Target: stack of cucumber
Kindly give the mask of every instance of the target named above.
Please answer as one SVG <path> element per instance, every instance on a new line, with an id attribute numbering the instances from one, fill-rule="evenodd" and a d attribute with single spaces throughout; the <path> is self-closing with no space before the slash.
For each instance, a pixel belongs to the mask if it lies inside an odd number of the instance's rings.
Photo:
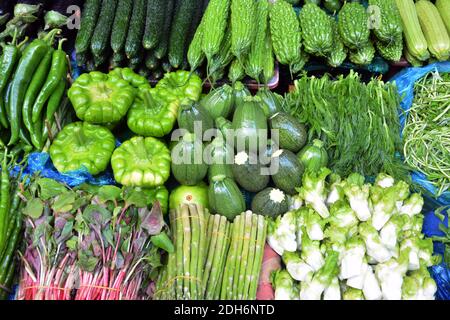
<path id="1" fill-rule="evenodd" d="M 210 300 L 226 299 L 231 300 L 255 299 L 262 262 L 264 247 L 267 231 L 267 222 L 263 216 L 254 214 L 249 211 L 242 213 L 236 217 L 231 224 L 223 215 L 212 215 L 200 205 L 192 204 L 185 204 L 170 212 L 172 235 L 175 251 L 167 256 L 167 262 L 159 276 L 156 286 L 155 298 L 184 300 L 189 299 L 201 300 L 205 299 Z"/>
<path id="2" fill-rule="evenodd" d="M 79 66 L 84 65 L 90 70 L 106 65 L 114 67 L 121 66 L 127 66 L 137 71 L 142 75 L 158 78 L 162 77 L 163 73 L 175 69 L 187 67 L 186 54 L 188 46 L 199 23 L 205 7 L 209 1 L 204 0 L 87 0 L 82 11 L 81 27 L 78 33 L 75 46 Z"/>

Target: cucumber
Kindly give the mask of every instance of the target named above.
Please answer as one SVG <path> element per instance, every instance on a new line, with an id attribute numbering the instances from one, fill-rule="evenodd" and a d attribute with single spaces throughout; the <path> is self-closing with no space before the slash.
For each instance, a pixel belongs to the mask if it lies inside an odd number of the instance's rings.
<path id="1" fill-rule="evenodd" d="M 288 210 L 288 201 L 287 197 L 284 192 L 278 189 L 272 188 L 267 188 L 256 194 L 252 201 L 251 206 L 253 213 L 258 214 L 269 217 L 275 218 L 280 215 L 286 213 Z"/>
<path id="2" fill-rule="evenodd" d="M 126 56 L 130 59 L 137 56 L 142 47 L 142 39 L 144 30 L 145 20 L 145 8 L 146 0 L 134 0 L 132 15 L 127 37 L 125 45 L 125 52 Z"/>
<path id="3" fill-rule="evenodd" d="M 124 47 L 127 36 L 128 29 L 129 27 L 129 23 L 133 7 L 133 0 L 120 0 L 117 6 L 115 14 L 114 23 L 112 28 L 111 39 L 111 47 L 115 53 L 122 51 Z"/>
<path id="4" fill-rule="evenodd" d="M 143 40 L 143 47 L 148 50 L 156 47 L 161 39 L 162 34 L 162 30 L 161 26 L 164 24 L 167 4 L 166 0 L 152 0 L 147 1 L 145 30 Z"/>
<path id="5" fill-rule="evenodd" d="M 173 0 L 167 0 L 167 5 L 165 15 L 165 19 L 164 24 L 160 27 L 162 27 L 162 33 L 161 38 L 159 43 L 155 49 L 155 56 L 159 59 L 160 59 L 164 58 L 167 54 L 169 43 L 170 34 L 171 30 L 171 26 L 173 18 L 175 1 Z"/>
<path id="6" fill-rule="evenodd" d="M 306 144 L 307 138 L 307 132 L 305 126 L 299 122 L 296 118 L 284 112 L 278 112 L 269 119 L 271 130 L 278 130 L 279 138 L 279 144 L 280 148 L 289 150 L 296 153 Z"/>
<path id="7" fill-rule="evenodd" d="M 153 51 L 148 51 L 146 54 L 145 63 L 146 67 L 150 70 L 152 71 L 156 69 L 160 64 L 160 60 L 157 59 Z"/>
<path id="8" fill-rule="evenodd" d="M 113 24 L 115 11 L 117 3 L 117 0 L 103 0 L 101 10 L 91 41 L 91 48 L 92 54 L 100 60 L 106 60 L 105 55 L 107 48 L 107 44 L 109 43 Z"/>
<path id="9" fill-rule="evenodd" d="M 178 0 L 176 9 L 172 24 L 171 33 L 170 32 L 169 50 L 168 55 L 170 64 L 176 69 L 179 68 L 183 61 L 186 49 L 187 49 L 187 42 L 189 35 L 191 24 L 194 17 L 196 6 L 196 0 Z"/>
<path id="10" fill-rule="evenodd" d="M 75 43 L 75 48 L 77 53 L 83 53 L 87 52 L 89 47 L 91 38 L 95 28 L 100 11 L 101 0 L 86 0 L 83 8 L 81 22 L 80 30 L 78 32 Z"/>
<path id="11" fill-rule="evenodd" d="M 256 192 L 260 191 L 266 187 L 270 181 L 270 177 L 268 172 L 261 172 L 261 170 L 265 168 L 259 163 L 259 160 L 256 154 L 249 154 L 245 151 L 241 151 L 236 155 L 234 163 L 232 167 L 233 175 L 235 180 L 241 187 L 247 191 L 252 192 Z"/>
<path id="12" fill-rule="evenodd" d="M 302 178 L 304 171 L 304 166 L 300 162 L 295 154 L 288 150 L 279 149 L 272 156 L 272 161 L 278 161 L 278 166 L 275 166 L 274 172 L 272 172 L 272 179 L 276 187 L 280 189 L 289 195 L 293 195 L 297 192 L 296 189 L 302 185 Z"/>

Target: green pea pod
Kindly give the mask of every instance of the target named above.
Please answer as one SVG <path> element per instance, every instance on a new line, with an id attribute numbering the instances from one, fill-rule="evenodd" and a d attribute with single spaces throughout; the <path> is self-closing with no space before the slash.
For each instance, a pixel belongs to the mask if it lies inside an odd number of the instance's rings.
<path id="1" fill-rule="evenodd" d="M 169 253 L 174 253 L 175 249 L 173 243 L 165 232 L 163 232 L 158 235 L 152 236 L 151 239 L 152 244 L 161 249 L 164 250 Z"/>
<path id="2" fill-rule="evenodd" d="M 159 98 L 157 89 L 141 89 L 138 94 L 128 113 L 128 118 L 127 123 L 129 128 L 135 133 L 144 136 L 163 137 L 171 132 L 176 122 L 179 105 L 179 100 L 169 101 Z"/>
<path id="3" fill-rule="evenodd" d="M 191 100 L 198 101 L 202 92 L 202 82 L 201 78 L 196 75 L 186 71 L 179 70 L 179 71 L 168 73 L 165 74 L 163 79 L 159 81 L 155 88 L 157 89 L 159 96 L 163 99 L 167 101 L 181 100 L 186 98 Z"/>
<path id="4" fill-rule="evenodd" d="M 170 166 L 171 160 L 170 151 L 164 143 L 154 138 L 150 137 L 145 138 L 137 136 L 125 142 L 115 150 L 111 159 L 111 164 L 115 179 L 119 183 L 125 186 L 134 186 L 147 188 L 151 188 L 163 185 L 168 179 L 170 175 Z"/>
<path id="5" fill-rule="evenodd" d="M 23 105 L 22 113 L 23 117 L 23 123 L 30 133 L 32 137 L 34 132 L 34 127 L 32 121 L 32 108 L 36 98 L 38 95 L 48 74 L 51 64 L 53 49 L 49 49 L 42 60 L 33 76 L 28 89 L 26 93 Z"/>
<path id="6" fill-rule="evenodd" d="M 93 125 L 86 122 L 76 122 L 66 126 L 58 135 L 50 147 L 49 152 L 52 161 L 57 170 L 61 172 L 66 172 L 83 169 L 87 170 L 90 174 L 95 175 L 105 170 L 108 165 L 115 146 L 115 139 L 111 132 L 107 129 L 97 125 Z"/>
<path id="7" fill-rule="evenodd" d="M 68 96 L 74 108 L 78 118 L 93 124 L 113 124 L 119 122 L 127 113 L 134 100 L 137 91 L 126 81 L 118 77 L 107 75 L 97 71 L 94 71 L 89 73 L 83 74 L 76 80 L 68 91 Z"/>
<path id="8" fill-rule="evenodd" d="M 32 120 L 34 123 L 38 122 L 42 110 L 45 104 L 51 95 L 55 90 L 60 82 L 62 77 L 67 73 L 67 62 L 66 53 L 62 49 L 62 45 L 65 40 L 64 38 L 59 42 L 58 49 L 53 52 L 51 66 L 50 71 L 44 84 L 42 87 L 36 100 L 34 103 L 32 111 Z"/>
<path id="9" fill-rule="evenodd" d="M 49 47 L 46 40 L 36 39 L 25 49 L 17 67 L 14 78 L 11 85 L 10 99 L 9 103 L 11 132 L 11 136 L 9 145 L 13 145 L 18 141 L 22 119 L 22 107 L 26 92 L 31 81 L 31 76 L 36 70 Z"/>

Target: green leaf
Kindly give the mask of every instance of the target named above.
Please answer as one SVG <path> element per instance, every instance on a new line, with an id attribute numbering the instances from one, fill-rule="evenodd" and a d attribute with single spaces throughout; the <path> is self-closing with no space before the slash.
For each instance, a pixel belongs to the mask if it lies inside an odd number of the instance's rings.
<path id="1" fill-rule="evenodd" d="M 70 251 L 75 251 L 77 250 L 78 242 L 78 238 L 75 236 L 74 236 L 66 242 L 66 245 Z"/>
<path id="2" fill-rule="evenodd" d="M 78 262 L 81 268 L 82 269 L 89 272 L 93 272 L 98 263 L 99 259 L 95 257 L 89 256 L 85 253 L 80 251 L 78 257 Z"/>
<path id="3" fill-rule="evenodd" d="M 450 269 L 450 247 L 448 244 L 445 248 L 444 255 L 444 261 Z"/>
<path id="4" fill-rule="evenodd" d="M 83 216 L 87 223 L 93 223 L 106 224 L 111 218 L 111 212 L 110 212 L 105 208 L 99 205 L 92 205 L 92 204 L 87 206 L 83 212 Z"/>
<path id="5" fill-rule="evenodd" d="M 77 187 L 76 190 L 80 190 L 88 193 L 92 195 L 96 195 L 101 187 L 96 185 L 93 185 L 85 183 Z"/>
<path id="6" fill-rule="evenodd" d="M 49 199 L 57 196 L 68 191 L 66 187 L 62 184 L 52 179 L 46 178 L 40 178 L 37 182 L 40 188 L 40 198 L 44 200 L 48 200 Z"/>
<path id="7" fill-rule="evenodd" d="M 147 206 L 150 202 L 150 200 L 147 192 L 139 188 L 125 188 L 123 197 L 128 206 L 135 206 L 139 208 L 142 208 Z"/>
<path id="8" fill-rule="evenodd" d="M 174 253 L 175 250 L 172 242 L 168 236 L 165 232 L 163 232 L 158 235 L 153 236 L 151 237 L 151 241 L 155 246 L 168 252 L 169 253 Z"/>
<path id="9" fill-rule="evenodd" d="M 60 213 L 61 212 L 69 212 L 72 210 L 75 203 L 76 198 L 76 194 L 72 191 L 64 193 L 57 197 L 54 203 L 53 204 L 52 209 L 56 212 Z"/>
<path id="10" fill-rule="evenodd" d="M 112 231 L 110 228 L 105 228 L 102 233 L 105 241 L 107 243 L 111 246 L 113 247 L 114 245 L 114 239 Z"/>
<path id="11" fill-rule="evenodd" d="M 115 186 L 102 186 L 98 191 L 98 196 L 100 200 L 100 201 L 104 202 L 117 200 L 121 200 L 121 196 L 122 190 L 119 188 Z"/>
<path id="12" fill-rule="evenodd" d="M 38 219 L 42 214 L 44 209 L 42 200 L 38 198 L 34 198 L 27 202 L 27 204 L 23 212 L 26 215 L 32 218 L 33 219 Z"/>

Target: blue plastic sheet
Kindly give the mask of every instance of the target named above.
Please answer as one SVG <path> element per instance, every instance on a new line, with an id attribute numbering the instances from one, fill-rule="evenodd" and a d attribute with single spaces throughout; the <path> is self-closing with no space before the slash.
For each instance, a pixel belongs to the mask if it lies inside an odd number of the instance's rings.
<path id="1" fill-rule="evenodd" d="M 446 264 L 442 263 L 429 268 L 429 270 L 431 275 L 435 281 L 438 289 L 436 293 L 436 299 L 441 300 L 450 300 L 450 270 Z M 448 217 L 445 210 L 440 213 L 445 214 L 445 219 L 443 222 L 431 211 L 425 214 L 423 228 L 423 232 L 427 237 L 440 236 L 444 236 L 444 233 L 439 229 L 439 225 L 444 224 L 447 228 L 449 224 Z M 434 242 L 434 253 L 437 254 L 443 255 L 444 251 L 444 244 L 438 242 Z"/>
<path id="2" fill-rule="evenodd" d="M 395 81 L 400 95 L 402 98 L 401 107 L 403 111 L 400 115 L 400 119 L 401 127 L 404 127 L 406 120 L 407 113 L 413 103 L 414 95 L 414 84 L 420 79 L 430 72 L 433 71 L 437 71 L 441 73 L 450 73 L 450 62 L 440 62 L 417 68 L 407 68 L 403 70 L 391 79 L 391 81 Z M 434 208 L 450 205 L 450 191 L 445 192 L 439 197 L 434 197 L 437 193 L 436 187 L 429 182 L 424 174 L 417 172 L 413 172 L 411 176 L 413 182 L 417 185 L 424 191 L 425 191 L 424 196 L 429 203 L 433 205 Z"/>
<path id="3" fill-rule="evenodd" d="M 23 170 L 23 175 L 33 175 L 38 174 L 42 177 L 46 178 L 50 178 L 72 187 L 78 186 L 84 183 L 87 183 L 95 185 L 114 185 L 115 181 L 111 170 L 108 170 L 100 175 L 95 177 L 83 169 L 62 174 L 58 172 L 52 163 L 48 153 L 33 153 L 29 155 L 27 167 Z M 16 172 L 21 169 L 15 168 Z"/>

